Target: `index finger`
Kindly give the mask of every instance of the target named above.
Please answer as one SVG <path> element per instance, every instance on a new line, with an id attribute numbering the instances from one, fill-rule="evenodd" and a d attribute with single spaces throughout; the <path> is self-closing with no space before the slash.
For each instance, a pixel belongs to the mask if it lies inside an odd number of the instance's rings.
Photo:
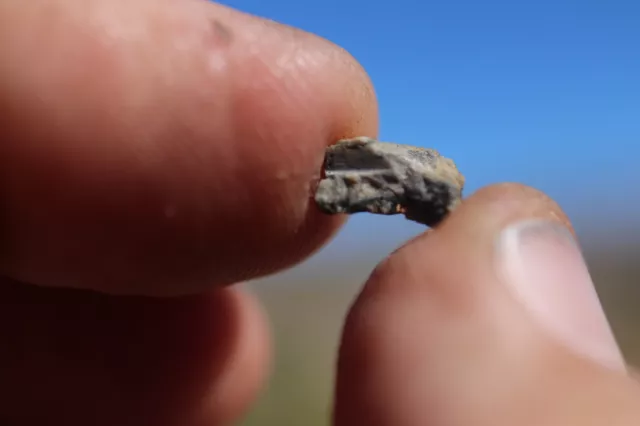
<path id="1" fill-rule="evenodd" d="M 0 100 L 5 111 L 0 136 L 0 272 L 13 278 L 41 285 L 79 287 L 119 293 L 174 294 L 201 290 L 213 284 L 225 284 L 272 272 L 303 259 L 330 237 L 342 221 L 319 214 L 310 199 L 313 182 L 318 178 L 326 145 L 341 137 L 377 134 L 377 107 L 373 90 L 365 73 L 347 52 L 318 37 L 204 1 L 109 1 L 57 0 L 46 2 L 4 2 L 0 7 Z"/>

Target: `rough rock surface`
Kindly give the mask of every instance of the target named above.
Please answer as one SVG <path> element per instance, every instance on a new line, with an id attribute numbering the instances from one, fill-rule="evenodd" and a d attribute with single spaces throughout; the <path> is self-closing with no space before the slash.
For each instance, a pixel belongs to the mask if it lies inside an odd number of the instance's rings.
<path id="1" fill-rule="evenodd" d="M 370 138 L 360 137 L 352 139 L 345 139 L 327 148 L 324 166 L 324 177 L 320 180 L 315 196 L 315 201 L 321 211 L 328 214 L 353 213 L 366 212 L 385 215 L 404 214 L 406 218 L 429 226 L 436 226 L 461 201 L 464 178 L 457 169 L 453 161 L 443 157 L 435 150 L 378 141 Z"/>

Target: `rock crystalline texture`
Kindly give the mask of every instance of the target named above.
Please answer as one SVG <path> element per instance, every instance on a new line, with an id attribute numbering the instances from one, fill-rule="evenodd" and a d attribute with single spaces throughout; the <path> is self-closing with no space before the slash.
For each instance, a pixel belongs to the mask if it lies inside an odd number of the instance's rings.
<path id="1" fill-rule="evenodd" d="M 315 201 L 321 211 L 328 214 L 353 213 L 366 212 L 385 215 L 404 214 L 406 218 L 429 226 L 436 226 L 461 201 L 464 178 L 458 171 L 453 161 L 443 157 L 435 150 L 382 142 L 369 138 L 362 137 L 342 140 L 326 149 L 324 175 L 320 181 L 315 196 Z"/>

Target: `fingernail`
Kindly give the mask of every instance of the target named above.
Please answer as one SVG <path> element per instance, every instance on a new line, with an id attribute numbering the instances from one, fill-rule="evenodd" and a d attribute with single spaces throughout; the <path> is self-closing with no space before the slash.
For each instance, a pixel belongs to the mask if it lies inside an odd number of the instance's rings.
<path id="1" fill-rule="evenodd" d="M 527 221 L 510 226 L 500 234 L 498 247 L 499 269 L 506 283 L 522 303 L 544 327 L 572 349 L 609 367 L 626 370 L 625 363 L 605 315 L 583 257 L 578 245 L 569 230 L 559 224 L 545 221 Z"/>

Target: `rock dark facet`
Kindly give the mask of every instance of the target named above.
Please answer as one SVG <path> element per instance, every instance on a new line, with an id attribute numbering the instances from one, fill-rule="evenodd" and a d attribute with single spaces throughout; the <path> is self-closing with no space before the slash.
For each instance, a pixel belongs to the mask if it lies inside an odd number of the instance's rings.
<path id="1" fill-rule="evenodd" d="M 324 165 L 324 177 L 320 180 L 315 196 L 315 201 L 322 212 L 329 214 L 350 214 L 364 212 L 385 215 L 404 214 L 406 218 L 432 227 L 438 224 L 461 201 L 464 178 L 457 169 L 453 161 L 443 157 L 435 150 L 383 142 L 364 137 L 345 139 L 327 148 Z"/>

